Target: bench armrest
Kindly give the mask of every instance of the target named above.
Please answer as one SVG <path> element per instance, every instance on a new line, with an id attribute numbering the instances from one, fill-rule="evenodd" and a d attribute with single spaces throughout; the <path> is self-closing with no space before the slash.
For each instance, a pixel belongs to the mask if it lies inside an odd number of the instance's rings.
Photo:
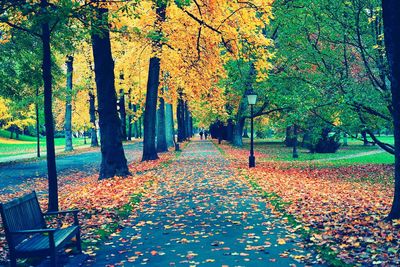
<path id="1" fill-rule="evenodd" d="M 43 233 L 47 233 L 52 234 L 58 229 L 51 228 L 47 228 L 49 229 L 35 229 L 25 230 L 13 231 L 9 233 L 13 235 L 22 234 L 28 234 Z"/>
<path id="2" fill-rule="evenodd" d="M 63 215 L 70 213 L 73 213 L 74 219 L 74 225 L 79 225 L 78 217 L 77 215 L 79 211 L 78 209 L 74 209 L 74 210 L 55 211 L 53 211 L 47 212 L 42 215 L 46 216 Z"/>

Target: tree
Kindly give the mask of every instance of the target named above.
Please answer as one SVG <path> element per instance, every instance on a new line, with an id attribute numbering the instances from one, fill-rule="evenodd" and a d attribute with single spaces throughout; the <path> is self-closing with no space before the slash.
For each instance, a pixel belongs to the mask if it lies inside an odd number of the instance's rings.
<path id="1" fill-rule="evenodd" d="M 143 152 L 142 161 L 158 159 L 155 140 L 156 118 L 157 102 L 160 79 L 160 59 L 158 53 L 160 53 L 162 48 L 162 32 L 161 30 L 162 24 L 165 20 L 166 16 L 166 3 L 162 0 L 156 0 L 155 3 L 156 14 L 157 18 L 155 24 L 156 31 L 155 29 L 152 45 L 153 53 L 155 54 L 150 60 L 149 66 L 148 81 L 146 95 L 146 100 L 144 116 L 144 129 Z"/>
<path id="2" fill-rule="evenodd" d="M 72 138 L 72 103 L 73 71 L 73 56 L 67 56 L 66 64 L 67 66 L 67 75 L 66 96 L 65 118 L 64 130 L 65 132 L 65 151 L 72 151 L 73 149 Z"/>
<path id="3" fill-rule="evenodd" d="M 108 9 L 101 7 L 93 7 L 94 15 L 92 34 L 92 41 L 95 77 L 97 88 L 97 93 L 100 133 L 102 161 L 100 167 L 100 172 L 99 179 L 109 178 L 116 176 L 124 176 L 129 175 L 129 172 L 122 144 L 121 122 L 117 110 L 117 100 L 115 88 L 114 63 L 112 57 L 110 38 L 110 34 L 108 22 Z"/>
<path id="4" fill-rule="evenodd" d="M 382 0 L 383 14 L 385 38 L 386 52 L 390 69 L 390 75 L 392 99 L 392 114 L 394 127 L 395 147 L 395 192 L 392 207 L 388 217 L 390 219 L 396 219 L 400 218 L 400 18 L 398 15 L 398 10 L 400 10 L 400 2 L 395 0 Z"/>

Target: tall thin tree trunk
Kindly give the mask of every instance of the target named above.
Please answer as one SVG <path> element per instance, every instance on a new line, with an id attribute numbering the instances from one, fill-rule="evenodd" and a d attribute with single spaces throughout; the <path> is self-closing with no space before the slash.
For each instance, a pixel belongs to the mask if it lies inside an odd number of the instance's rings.
<path id="1" fill-rule="evenodd" d="M 159 108 L 157 112 L 158 119 L 157 132 L 157 151 L 160 152 L 164 152 L 168 151 L 168 147 L 166 137 L 166 132 L 165 113 L 165 102 L 163 97 L 159 97 Z"/>
<path id="2" fill-rule="evenodd" d="M 385 41 L 386 51 L 390 69 L 390 74 L 392 98 L 392 113 L 394 128 L 395 150 L 395 186 L 394 197 L 391 210 L 388 219 L 396 219 L 400 218 L 400 17 L 398 13 L 400 9 L 400 1 L 396 0 L 382 0 L 383 6 L 383 13 Z"/>
<path id="3" fill-rule="evenodd" d="M 66 95 L 66 99 L 65 120 L 64 128 L 65 134 L 65 151 L 72 151 L 73 149 L 72 138 L 72 98 L 73 76 L 73 56 L 67 56 L 66 64 L 67 68 L 67 74 Z"/>
<path id="4" fill-rule="evenodd" d="M 185 101 L 184 108 L 185 106 L 185 111 L 184 109 L 185 115 L 184 114 L 185 121 L 185 139 L 190 139 L 191 135 L 190 130 L 190 113 L 188 103 L 188 101 Z"/>
<path id="5" fill-rule="evenodd" d="M 297 158 L 299 157 L 297 149 L 298 143 L 298 127 L 295 123 L 293 126 L 293 133 L 294 137 L 293 135 L 294 141 L 293 145 L 292 156 L 293 158 Z"/>
<path id="6" fill-rule="evenodd" d="M 36 96 L 35 107 L 36 125 L 36 140 L 37 145 L 36 143 L 37 149 L 37 157 L 40 158 L 40 126 L 39 109 L 38 97 L 39 95 L 39 87 L 37 87 L 36 90 Z"/>
<path id="7" fill-rule="evenodd" d="M 91 132 L 91 147 L 99 147 L 97 135 L 96 118 L 95 102 L 95 98 L 92 87 L 89 90 L 89 112 L 91 127 L 90 134 Z"/>
<path id="8" fill-rule="evenodd" d="M 166 133 L 166 139 L 168 147 L 172 147 L 174 145 L 173 128 L 173 114 L 172 105 L 168 103 L 166 103 L 165 114 Z"/>
<path id="9" fill-rule="evenodd" d="M 121 125 L 122 139 L 124 142 L 127 138 L 126 123 L 126 118 L 125 99 L 125 94 L 123 89 L 120 89 L 120 95 L 118 104 L 119 108 L 120 117 L 121 121 Z"/>
<path id="10" fill-rule="evenodd" d="M 139 131 L 138 130 L 139 136 L 139 138 L 142 138 L 142 127 L 143 121 L 142 117 L 143 116 L 139 117 L 138 124 L 138 129 Z"/>
<path id="11" fill-rule="evenodd" d="M 155 132 L 156 128 L 156 116 L 158 89 L 159 84 L 160 64 L 160 59 L 156 57 L 152 57 L 150 60 L 148 81 L 146 99 L 145 109 L 144 116 L 144 129 L 143 152 L 142 161 L 158 159 L 155 140 L 156 136 Z"/>
<path id="12" fill-rule="evenodd" d="M 41 26 L 42 28 L 43 61 L 42 67 L 44 88 L 44 112 L 45 118 L 46 138 L 47 160 L 48 184 L 48 191 L 49 195 L 48 208 L 49 211 L 58 211 L 58 190 L 57 175 L 55 155 L 54 136 L 54 125 L 52 109 L 52 75 L 51 71 L 52 65 L 50 39 L 50 30 L 48 21 L 44 21 Z M 41 6 L 44 10 L 48 6 L 48 2 L 45 0 L 41 0 Z"/>
<path id="13" fill-rule="evenodd" d="M 109 28 L 108 23 L 108 9 L 104 8 L 95 8 L 97 18 L 96 22 L 101 22 L 98 29 L 92 31 L 92 42 L 95 70 L 95 77 L 97 88 L 98 107 L 99 119 L 102 159 L 100 169 L 99 179 L 109 178 L 115 176 L 126 176 L 130 174 L 128 168 L 122 143 L 121 122 L 117 110 L 117 98 L 115 88 L 114 63 L 112 57 Z"/>
<path id="14" fill-rule="evenodd" d="M 182 95 L 179 96 L 177 107 L 177 113 L 178 131 L 178 142 L 183 142 L 185 139 L 185 122 L 184 113 L 185 115 L 184 108 L 184 102 L 182 98 Z"/>
<path id="15" fill-rule="evenodd" d="M 128 135 L 127 137 L 130 142 L 132 139 L 132 118 L 133 120 L 132 114 L 132 110 L 131 93 L 131 89 L 129 89 L 128 96 L 128 107 L 129 111 L 128 122 Z"/>
<path id="16" fill-rule="evenodd" d="M 144 116 L 144 129 L 143 152 L 142 161 L 159 159 L 158 158 L 155 141 L 157 106 L 158 90 L 160 78 L 160 60 L 157 56 L 153 56 L 150 60 L 149 66 L 149 70 L 147 88 L 145 109 Z M 163 1 L 156 1 L 156 12 L 157 18 L 156 27 L 159 27 L 165 21 L 166 15 L 166 3 Z M 153 51 L 157 53 L 161 50 L 162 46 L 161 42 L 162 41 L 158 40 L 153 42 Z M 156 30 L 161 36 L 161 29 L 157 28 Z"/>
<path id="17" fill-rule="evenodd" d="M 140 124 L 139 126 L 140 118 L 136 120 L 135 119 L 134 126 L 134 136 L 135 138 L 139 138 L 139 130 Z M 133 112 L 135 115 L 135 117 L 137 112 L 137 108 L 136 104 L 133 104 Z"/>

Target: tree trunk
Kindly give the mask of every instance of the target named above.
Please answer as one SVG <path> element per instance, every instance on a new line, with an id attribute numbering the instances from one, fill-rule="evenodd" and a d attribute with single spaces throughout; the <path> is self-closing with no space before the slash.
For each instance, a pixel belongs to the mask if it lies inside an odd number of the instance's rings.
<path id="1" fill-rule="evenodd" d="M 183 142 L 185 139 L 185 122 L 184 113 L 185 115 L 184 108 L 184 102 L 181 95 L 180 96 L 178 100 L 177 111 L 178 133 L 178 142 Z"/>
<path id="2" fill-rule="evenodd" d="M 369 142 L 368 143 L 367 137 L 367 133 L 364 129 L 361 133 L 363 140 L 363 145 L 366 146 L 367 146 Z"/>
<path id="3" fill-rule="evenodd" d="M 343 142 L 343 146 L 348 146 L 348 134 L 346 133 L 344 133 Z"/>
<path id="4" fill-rule="evenodd" d="M 65 121 L 64 127 L 65 135 L 65 151 L 72 151 L 73 149 L 72 138 L 72 97 L 73 75 L 73 56 L 67 56 L 66 64 L 67 68 L 67 74 L 66 95 L 66 100 Z"/>
<path id="5" fill-rule="evenodd" d="M 142 121 L 143 121 L 142 117 L 143 116 L 139 117 L 138 122 L 138 128 L 139 132 L 138 130 L 139 138 L 142 138 L 142 123 L 143 125 Z"/>
<path id="6" fill-rule="evenodd" d="M 159 99 L 159 108 L 157 112 L 158 119 L 157 132 L 157 151 L 160 152 L 164 152 L 168 151 L 168 147 L 166 137 L 166 130 L 165 111 L 165 105 L 164 98 L 162 97 L 160 98 Z"/>
<path id="7" fill-rule="evenodd" d="M 131 89 L 129 89 L 128 94 L 128 108 L 130 116 L 129 114 L 128 119 L 128 134 L 127 138 L 130 142 L 132 139 L 132 120 L 133 118 L 131 114 L 132 114 L 132 110 L 131 93 Z"/>
<path id="8" fill-rule="evenodd" d="M 232 119 L 228 119 L 228 121 L 226 129 L 226 137 L 227 141 L 231 142 L 232 144 L 233 140 L 233 137 L 234 125 L 232 121 Z"/>
<path id="9" fill-rule="evenodd" d="M 298 127 L 295 123 L 295 125 L 293 125 L 293 136 L 294 140 L 293 145 L 292 157 L 294 158 L 298 158 L 299 157 L 297 149 L 298 143 Z"/>
<path id="10" fill-rule="evenodd" d="M 94 89 L 90 88 L 89 91 L 89 112 L 91 127 L 90 134 L 91 132 L 91 147 L 99 147 L 97 135 L 96 118 L 95 102 L 95 98 L 94 94 L 92 90 Z"/>
<path id="11" fill-rule="evenodd" d="M 128 169 L 127 162 L 125 157 L 122 143 L 121 122 L 118 115 L 117 108 L 117 100 L 115 88 L 114 65 L 111 49 L 109 28 L 108 27 L 108 9 L 104 8 L 97 8 L 97 18 L 96 22 L 101 21 L 102 23 L 101 28 L 92 31 L 92 42 L 95 70 L 95 77 L 97 88 L 98 108 L 100 132 L 102 161 L 100 168 L 100 172 L 99 179 L 109 178 L 116 176 L 126 176 L 130 174 Z"/>
<path id="12" fill-rule="evenodd" d="M 145 109 L 144 114 L 144 129 L 143 152 L 142 161 L 150 160 L 154 160 L 158 159 L 155 140 L 156 136 L 155 132 L 156 132 L 157 101 L 158 93 L 159 82 L 160 66 L 160 59 L 156 57 L 151 57 L 149 67 L 149 72 L 146 97 Z"/>
<path id="13" fill-rule="evenodd" d="M 160 60 L 157 56 L 153 56 L 150 60 L 149 66 L 149 70 L 147 88 L 145 108 L 144 117 L 144 129 L 143 152 L 142 161 L 150 160 L 154 160 L 158 159 L 155 140 L 156 136 L 156 126 L 157 106 L 158 90 L 160 78 Z M 161 36 L 161 29 L 157 29 L 165 20 L 166 16 L 166 3 L 162 1 L 157 1 L 156 12 L 157 18 L 156 25 L 156 30 Z M 161 40 L 157 40 L 152 43 L 153 52 L 160 51 L 162 47 Z"/>
<path id="14" fill-rule="evenodd" d="M 139 126 L 140 118 L 136 120 L 135 119 L 134 126 L 134 136 L 135 138 L 139 138 L 139 130 L 140 124 Z M 133 112 L 135 115 L 136 118 L 137 108 L 136 104 L 133 104 Z"/>
<path id="15" fill-rule="evenodd" d="M 383 15 L 386 51 L 390 69 L 390 74 L 392 98 L 392 113 L 394 128 L 395 150 L 395 186 L 394 197 L 391 210 L 388 219 L 396 219 L 400 218 L 400 17 L 398 13 L 400 9 L 400 2 L 397 0 L 383 0 Z"/>
<path id="16" fill-rule="evenodd" d="M 49 195 L 48 208 L 49 211 L 58 211 L 58 190 L 57 175 L 55 155 L 54 136 L 54 123 L 52 109 L 52 75 L 51 71 L 52 63 L 51 57 L 50 34 L 49 23 L 46 21 L 41 24 L 42 30 L 43 60 L 42 69 L 44 89 L 44 112 L 45 118 L 46 138 L 47 160 L 48 184 L 48 191 Z M 48 4 L 46 0 L 41 0 L 41 7 L 46 8 Z"/>
<path id="17" fill-rule="evenodd" d="M 184 113 L 185 125 L 185 139 L 189 140 L 191 138 L 190 127 L 190 113 L 187 100 L 184 104 L 185 110 L 184 108 L 185 115 Z"/>
<path id="18" fill-rule="evenodd" d="M 36 139 L 37 153 L 37 157 L 40 158 L 40 127 L 39 110 L 38 96 L 39 94 L 39 89 L 37 86 L 36 91 L 36 99 L 35 108 L 36 126 Z"/>
<path id="19" fill-rule="evenodd" d="M 121 125 L 122 139 L 124 142 L 127 138 L 126 123 L 126 118 L 125 99 L 125 95 L 123 89 L 120 89 L 120 95 L 118 103 L 120 116 L 121 121 Z"/>
<path id="20" fill-rule="evenodd" d="M 172 147 L 174 145 L 174 141 L 173 122 L 173 114 L 172 105 L 168 103 L 166 103 L 165 111 L 166 115 L 165 113 L 166 134 L 166 138 L 167 144 L 168 147 Z"/>
<path id="21" fill-rule="evenodd" d="M 243 130 L 245 122 L 245 119 L 240 119 L 237 123 L 233 125 L 233 129 L 232 144 L 233 145 L 237 147 L 241 147 L 243 146 L 242 137 Z"/>
<path id="22" fill-rule="evenodd" d="M 243 134 L 243 138 L 249 138 L 248 132 L 246 127 L 245 129 L 244 127 Z"/>

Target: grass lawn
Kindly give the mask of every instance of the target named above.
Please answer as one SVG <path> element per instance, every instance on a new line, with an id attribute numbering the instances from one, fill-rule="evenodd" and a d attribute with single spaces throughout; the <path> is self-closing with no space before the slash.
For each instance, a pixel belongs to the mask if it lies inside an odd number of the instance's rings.
<path id="1" fill-rule="evenodd" d="M 20 139 L 18 140 L 13 139 L 9 139 L 10 133 L 4 130 L 0 130 L 0 158 L 4 158 L 12 156 L 22 155 L 23 154 L 36 153 L 36 138 L 30 136 L 20 135 Z M 65 144 L 65 138 L 56 138 L 55 143 L 56 149 L 62 149 Z M 74 147 L 84 146 L 84 138 L 73 138 L 73 143 Z M 40 146 L 41 148 L 41 152 L 46 152 L 46 142 L 45 138 L 41 138 L 41 142 Z"/>
<path id="2" fill-rule="evenodd" d="M 298 149 L 299 157 L 298 159 L 292 159 L 292 149 L 285 146 L 281 140 L 277 139 L 255 139 L 255 150 L 265 154 L 269 157 L 258 160 L 265 161 L 284 161 L 299 162 L 325 166 L 336 166 L 356 164 L 394 164 L 394 156 L 388 153 L 381 151 L 378 146 L 363 146 L 362 141 L 358 140 L 349 139 L 348 145 L 350 146 L 342 147 L 335 153 L 328 153 L 324 154 L 314 153 L 309 153 L 308 149 L 300 148 Z M 393 144 L 393 136 L 383 136 L 380 140 L 388 143 Z M 243 139 L 244 143 L 244 148 L 249 149 L 249 139 Z M 363 153 L 373 153 L 377 152 L 376 154 L 364 155 L 359 155 Z M 343 157 L 350 157 L 346 159 L 340 159 Z"/>

